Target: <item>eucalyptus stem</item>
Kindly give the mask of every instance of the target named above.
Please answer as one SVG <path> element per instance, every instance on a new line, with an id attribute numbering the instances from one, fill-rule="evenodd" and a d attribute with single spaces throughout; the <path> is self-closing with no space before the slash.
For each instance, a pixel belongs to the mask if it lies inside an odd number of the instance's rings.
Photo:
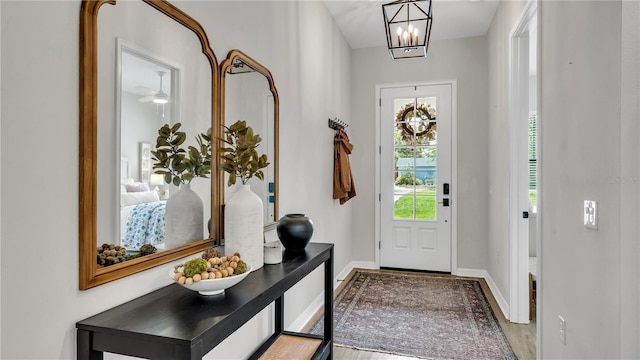
<path id="1" fill-rule="evenodd" d="M 165 183 L 171 183 L 177 186 L 181 184 L 189 184 L 194 178 L 199 177 L 207 178 L 211 170 L 211 161 L 212 157 L 211 152 L 212 147 L 211 140 L 211 128 L 205 133 L 199 134 L 195 137 L 198 147 L 192 146 L 188 146 L 186 150 L 181 147 L 184 143 L 186 139 L 186 133 L 179 130 L 182 123 L 177 123 L 172 126 L 168 124 L 163 125 L 158 131 L 158 135 L 156 143 L 156 150 L 152 151 L 154 163 L 153 168 L 155 173 L 164 175 Z"/>
<path id="2" fill-rule="evenodd" d="M 222 162 L 222 170 L 229 174 L 228 186 L 234 185 L 239 177 L 244 185 L 254 176 L 264 181 L 264 174 L 261 169 L 266 168 L 269 164 L 266 154 L 258 155 L 256 149 L 261 141 L 260 135 L 254 133 L 252 128 L 246 125 L 246 121 L 239 120 L 228 127 L 223 124 L 225 137 L 217 139 L 223 143 L 219 149 L 219 155 Z"/>

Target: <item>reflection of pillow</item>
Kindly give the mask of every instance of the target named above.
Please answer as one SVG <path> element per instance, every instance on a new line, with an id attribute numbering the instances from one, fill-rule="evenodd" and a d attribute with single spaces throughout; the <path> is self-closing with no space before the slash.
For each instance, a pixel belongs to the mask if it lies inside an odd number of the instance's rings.
<path id="1" fill-rule="evenodd" d="M 126 185 L 129 184 L 134 184 L 134 179 L 132 178 L 122 178 L 121 181 L 120 191 L 121 193 L 125 193 L 127 192 Z"/>
<path id="2" fill-rule="evenodd" d="M 129 184 L 125 184 L 125 189 L 126 187 L 127 192 L 146 192 L 150 190 L 148 184 L 144 183 L 136 182 L 138 183 Z"/>
<path id="3" fill-rule="evenodd" d="M 157 191 L 147 191 L 145 192 L 130 192 L 121 194 L 121 206 L 127 206 L 158 201 L 159 201 L 159 197 Z"/>

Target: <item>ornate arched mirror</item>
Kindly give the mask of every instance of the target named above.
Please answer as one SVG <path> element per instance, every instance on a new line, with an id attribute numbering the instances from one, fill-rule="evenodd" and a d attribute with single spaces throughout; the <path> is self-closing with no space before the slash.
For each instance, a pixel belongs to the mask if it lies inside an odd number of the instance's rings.
<path id="1" fill-rule="evenodd" d="M 219 136 L 218 81 L 218 64 L 205 32 L 198 22 L 172 4 L 162 0 L 124 1 L 84 0 L 81 7 L 80 48 L 80 202 L 79 210 L 80 289 L 86 289 L 196 253 L 218 242 L 220 210 L 220 175 L 211 159 L 216 157 L 216 147 L 207 146 L 208 140 Z M 160 137 L 189 151 L 189 146 L 203 150 L 198 170 L 186 169 L 192 173 L 174 181 L 174 177 L 164 175 L 169 165 L 161 165 L 158 152 L 163 146 Z M 169 210 L 187 183 L 200 200 L 202 209 L 191 226 L 193 234 L 170 235 Z M 184 141 L 175 140 L 184 136 Z"/>
<path id="2" fill-rule="evenodd" d="M 221 121 L 228 126 L 239 120 L 245 120 L 262 139 L 260 146 L 260 153 L 265 153 L 269 159 L 270 165 L 264 170 L 265 176 L 264 181 L 255 178 L 250 180 L 251 189 L 263 200 L 265 230 L 273 229 L 278 218 L 278 177 L 279 103 L 278 94 L 270 71 L 265 67 L 239 50 L 231 50 L 220 66 L 221 79 L 220 83 L 221 87 Z M 222 199 L 229 198 L 234 187 L 225 187 L 226 181 L 223 181 L 220 191 Z"/>

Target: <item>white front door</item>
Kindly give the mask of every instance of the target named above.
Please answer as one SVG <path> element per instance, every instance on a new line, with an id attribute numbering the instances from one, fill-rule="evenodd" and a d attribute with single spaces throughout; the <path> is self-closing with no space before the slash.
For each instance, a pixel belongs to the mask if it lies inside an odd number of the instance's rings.
<path id="1" fill-rule="evenodd" d="M 385 267 L 447 272 L 451 272 L 451 209 L 453 205 L 451 180 L 452 84 L 380 88 L 380 94 L 380 209 L 380 266 Z"/>

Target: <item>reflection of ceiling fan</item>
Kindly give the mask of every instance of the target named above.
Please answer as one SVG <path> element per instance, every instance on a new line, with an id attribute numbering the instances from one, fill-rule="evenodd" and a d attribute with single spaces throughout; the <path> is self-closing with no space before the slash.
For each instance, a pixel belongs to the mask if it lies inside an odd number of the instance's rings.
<path id="1" fill-rule="evenodd" d="M 151 92 L 155 94 L 138 99 L 139 102 L 147 102 L 152 101 L 155 103 L 159 104 L 163 104 L 167 103 L 169 99 L 169 95 L 166 94 L 162 89 L 162 79 L 166 72 L 164 71 L 157 71 L 158 74 L 160 78 L 160 87 L 158 91 L 156 92 Z"/>

